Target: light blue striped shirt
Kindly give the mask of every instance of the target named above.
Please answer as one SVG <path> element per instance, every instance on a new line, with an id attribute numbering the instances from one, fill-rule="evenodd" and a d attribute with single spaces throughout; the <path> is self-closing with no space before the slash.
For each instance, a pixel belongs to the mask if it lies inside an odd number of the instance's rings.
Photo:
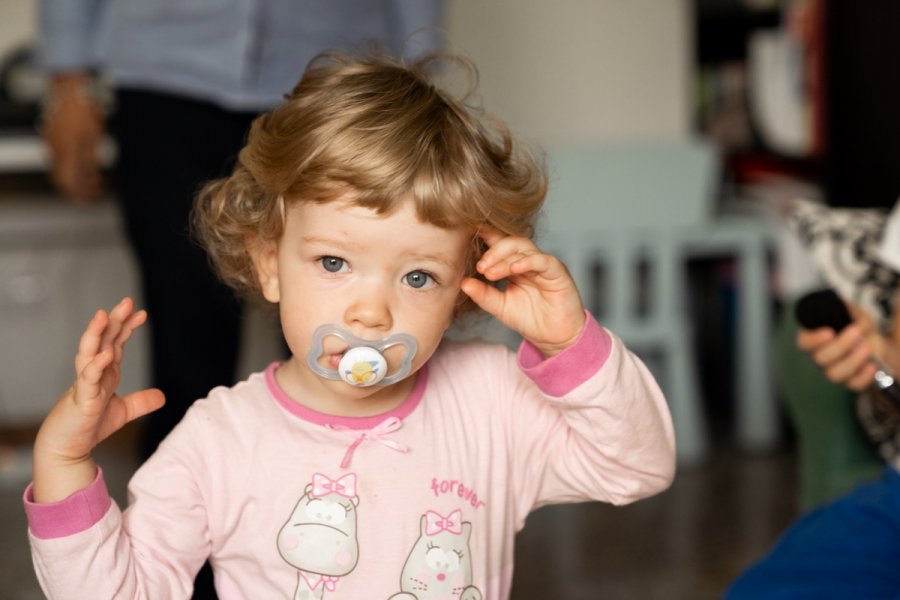
<path id="1" fill-rule="evenodd" d="M 43 65 L 54 71 L 88 68 L 104 71 L 117 86 L 166 92 L 214 102 L 226 108 L 238 110 L 262 110 L 277 104 L 298 80 L 307 63 L 322 49 L 361 50 L 371 41 L 398 55 L 412 56 L 424 50 L 440 48 L 441 0 L 40 0 L 40 53 Z"/>

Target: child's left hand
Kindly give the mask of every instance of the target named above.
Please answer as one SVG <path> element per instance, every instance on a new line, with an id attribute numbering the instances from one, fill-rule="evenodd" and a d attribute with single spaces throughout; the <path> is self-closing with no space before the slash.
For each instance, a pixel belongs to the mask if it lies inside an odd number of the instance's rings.
<path id="1" fill-rule="evenodd" d="M 495 230 L 485 228 L 478 232 L 489 248 L 476 265 L 476 270 L 489 281 L 507 280 L 506 290 L 501 290 L 475 278 L 466 278 L 461 284 L 461 289 L 478 305 L 508 327 L 518 332 L 548 357 L 556 355 L 575 342 L 585 324 L 584 308 L 576 286 L 565 265 L 556 257 L 542 252 L 532 240 L 522 237 L 507 236 Z"/>

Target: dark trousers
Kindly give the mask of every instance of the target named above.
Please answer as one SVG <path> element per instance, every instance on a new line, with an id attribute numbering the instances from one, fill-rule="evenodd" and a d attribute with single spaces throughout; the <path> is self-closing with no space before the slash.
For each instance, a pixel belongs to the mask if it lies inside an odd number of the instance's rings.
<path id="1" fill-rule="evenodd" d="M 141 460 L 146 459 L 181 418 L 194 400 L 205 397 L 213 386 L 234 384 L 240 342 L 241 306 L 231 290 L 218 281 L 210 267 L 205 251 L 190 237 L 190 215 L 195 194 L 205 181 L 227 174 L 233 166 L 254 114 L 229 112 L 211 104 L 163 94 L 131 89 L 117 91 L 117 111 L 110 128 L 118 143 L 116 182 L 128 236 L 139 264 L 144 304 L 149 314 L 152 384 L 165 392 L 166 406 L 144 418 L 139 450 Z M 198 578 L 194 598 L 215 598 L 207 566 Z"/>

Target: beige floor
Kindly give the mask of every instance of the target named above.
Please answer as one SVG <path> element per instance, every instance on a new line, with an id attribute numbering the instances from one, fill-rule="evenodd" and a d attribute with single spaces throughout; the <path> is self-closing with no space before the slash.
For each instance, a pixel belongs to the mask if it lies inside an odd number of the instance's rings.
<path id="1" fill-rule="evenodd" d="M 518 540 L 516 570 L 512 598 L 516 600 L 702 600 L 719 598 L 730 580 L 745 566 L 765 551 L 794 514 L 795 474 L 793 453 L 787 450 L 763 456 L 744 456 L 721 447 L 706 465 L 680 471 L 673 488 L 658 496 L 626 507 L 593 504 L 544 508 L 532 514 Z M 0 597 L 4 600 L 30 600 L 43 598 L 34 578 L 28 552 L 25 520 L 21 505 L 22 480 L 27 476 L 27 463 L 19 463 L 19 473 L 8 465 L 0 469 L 0 540 Z M 128 435 L 119 436 L 104 446 L 102 458 L 112 494 L 121 501 L 132 465 Z M 18 432 L 4 441 L 26 441 L 31 432 Z M 19 460 L 27 461 L 26 453 Z"/>

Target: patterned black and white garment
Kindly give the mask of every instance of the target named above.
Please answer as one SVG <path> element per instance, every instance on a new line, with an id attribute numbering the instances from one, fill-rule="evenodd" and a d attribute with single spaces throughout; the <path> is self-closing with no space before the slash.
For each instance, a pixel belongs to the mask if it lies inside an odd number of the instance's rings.
<path id="1" fill-rule="evenodd" d="M 876 321 L 883 332 L 888 330 L 900 278 L 900 204 L 890 213 L 882 209 L 863 209 L 833 208 L 813 201 L 797 199 L 789 203 L 787 213 L 787 225 L 798 237 L 827 283 L 844 299 L 866 310 Z M 855 406 L 857 417 L 869 437 L 877 446 L 882 458 L 900 470 L 900 410 L 875 389 L 857 395 Z"/>

